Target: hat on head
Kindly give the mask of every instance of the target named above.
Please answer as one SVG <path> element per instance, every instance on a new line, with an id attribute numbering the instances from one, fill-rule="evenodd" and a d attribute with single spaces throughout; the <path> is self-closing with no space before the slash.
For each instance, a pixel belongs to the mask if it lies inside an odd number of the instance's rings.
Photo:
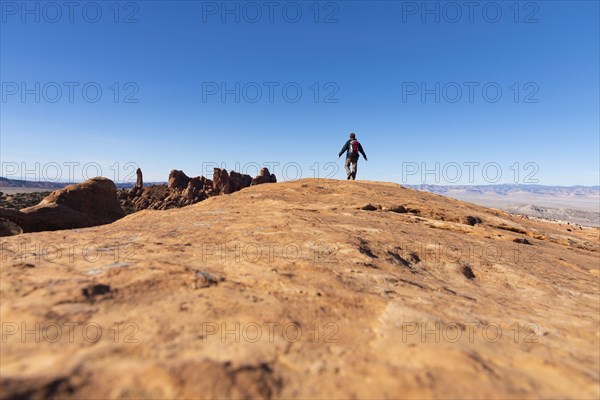
<path id="1" fill-rule="evenodd" d="M 351 139 L 355 139 L 355 133 L 350 133 L 350 137 Z"/>

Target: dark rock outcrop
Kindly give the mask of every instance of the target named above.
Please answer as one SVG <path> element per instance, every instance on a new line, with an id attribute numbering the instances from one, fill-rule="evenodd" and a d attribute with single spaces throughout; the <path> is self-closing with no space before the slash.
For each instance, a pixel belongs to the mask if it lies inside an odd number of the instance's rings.
<path id="1" fill-rule="evenodd" d="M 277 181 L 276 177 L 274 174 L 270 174 L 268 168 L 264 167 L 260 170 L 258 177 L 257 175 L 254 179 L 252 179 L 251 185 L 255 185 L 267 183 L 276 183 Z"/>
<path id="2" fill-rule="evenodd" d="M 88 227 L 106 224 L 113 222 L 125 215 L 117 199 L 117 192 L 114 182 L 109 179 L 101 177 L 97 177 L 78 184 L 74 184 L 53 192 L 41 201 L 38 205 L 26 208 L 19 211 L 14 210 L 0 209 L 0 218 L 6 219 L 19 225 L 24 233 Z"/>
<path id="3" fill-rule="evenodd" d="M 196 190 L 191 179 L 185 189 L 172 189 L 165 185 L 152 185 L 144 187 L 140 189 L 134 188 L 130 190 L 125 189 L 119 190 L 118 198 L 122 207 L 127 214 L 147 209 L 158 210 L 162 210 L 181 207 L 188 205 L 193 204 L 206 198 L 204 192 Z"/>
<path id="4" fill-rule="evenodd" d="M 229 194 L 250 186 L 252 182 L 252 178 L 248 175 L 232 171 L 229 174 L 225 169 L 215 168 L 213 176 L 213 191 L 218 194 Z"/>
<path id="5" fill-rule="evenodd" d="M 135 187 L 140 188 L 144 187 L 143 186 L 143 179 L 142 172 L 140 168 L 137 168 L 136 173 L 137 178 L 136 182 Z"/>
<path id="6" fill-rule="evenodd" d="M 215 168 L 212 180 L 203 176 L 190 178 L 183 171 L 175 170 L 170 171 L 168 185 L 153 185 L 145 187 L 135 187 L 129 190 L 123 189 L 119 191 L 118 198 L 125 213 L 130 213 L 148 209 L 162 210 L 181 207 L 197 203 L 212 196 L 230 194 L 252 185 L 277 181 L 274 174 L 270 174 L 267 168 L 261 169 L 261 173 L 253 180 L 251 176 L 233 171 L 229 172 L 225 169 Z"/>
<path id="7" fill-rule="evenodd" d="M 397 206 L 392 206 L 389 210 L 389 211 L 402 214 L 408 212 L 406 208 L 402 205 L 395 205 Z"/>
<path id="8" fill-rule="evenodd" d="M 113 182 L 108 179 L 99 177 L 52 192 L 36 205 L 19 210 L 0 208 L 0 223 L 4 220 L 11 222 L 0 225 L 0 236 L 22 233 L 89 227 L 111 223 L 127 214 L 147 209 L 162 210 L 182 207 L 194 204 L 213 196 L 232 193 L 256 184 L 276 182 L 276 177 L 265 168 L 261 169 L 259 176 L 253 179 L 251 176 L 233 171 L 228 172 L 224 169 L 214 168 L 213 181 L 203 176 L 190 178 L 181 170 L 172 170 L 169 175 L 168 185 L 152 185 L 144 187 L 141 169 L 137 168 L 137 181 L 133 188 L 117 190 Z M 11 229 L 10 223 L 18 225 L 20 229 Z"/>
<path id="9" fill-rule="evenodd" d="M 474 226 L 482 223 L 482 219 L 476 216 L 473 216 L 469 215 L 462 218 L 461 217 L 461 222 L 467 225 Z"/>
<path id="10" fill-rule="evenodd" d="M 1 220 L 0 221 L 0 237 L 13 235 L 13 233 L 9 228 L 6 223 Z"/>
<path id="11" fill-rule="evenodd" d="M 168 185 L 169 189 L 185 189 L 187 186 L 190 179 L 183 171 L 177 170 L 172 170 L 169 175 Z"/>

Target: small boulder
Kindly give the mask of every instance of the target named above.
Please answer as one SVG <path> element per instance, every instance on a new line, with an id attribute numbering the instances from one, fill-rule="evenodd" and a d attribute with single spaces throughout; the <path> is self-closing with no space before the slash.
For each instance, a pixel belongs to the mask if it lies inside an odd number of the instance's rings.
<path id="1" fill-rule="evenodd" d="M 370 203 L 369 203 L 359 208 L 362 210 L 370 211 L 374 211 L 382 208 L 381 207 L 380 205 L 374 205 Z"/>
<path id="2" fill-rule="evenodd" d="M 92 284 L 82 288 L 82 292 L 83 296 L 89 300 L 93 300 L 95 297 L 105 295 L 110 293 L 112 289 L 109 285 L 103 284 Z"/>
<path id="3" fill-rule="evenodd" d="M 512 241 L 515 243 L 527 245 L 532 245 L 532 243 L 526 239 L 524 238 L 517 238 Z"/>
<path id="4" fill-rule="evenodd" d="M 461 222 L 467 225 L 474 226 L 477 224 L 483 223 L 482 222 L 481 218 L 475 216 L 469 216 L 471 215 L 464 217 Z"/>
<path id="5" fill-rule="evenodd" d="M 462 268 L 462 272 L 465 278 L 469 279 L 467 280 L 472 280 L 476 278 L 476 276 L 473 271 L 471 267 L 467 265 L 463 265 Z"/>

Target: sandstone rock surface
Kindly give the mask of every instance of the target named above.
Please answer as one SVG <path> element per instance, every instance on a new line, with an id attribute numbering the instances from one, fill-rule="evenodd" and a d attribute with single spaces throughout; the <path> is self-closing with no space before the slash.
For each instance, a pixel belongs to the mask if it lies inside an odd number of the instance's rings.
<path id="1" fill-rule="evenodd" d="M 35 233 L 0 239 L 2 254 L 0 273 L 0 318 L 3 325 L 0 388 L 2 398 L 420 398 L 598 398 L 600 369 L 598 229 L 588 228 L 569 232 L 566 225 L 519 219 L 505 213 L 387 183 L 306 179 L 274 185 L 258 185 L 227 196 L 216 196 L 189 207 L 164 211 L 144 210 L 107 225 L 73 231 Z M 37 255 L 30 249 L 43 243 L 70 247 L 70 253 Z M 514 243 L 514 239 L 526 239 L 530 244 Z M 24 242 L 28 245 L 25 255 L 19 246 Z M 380 206 L 361 209 L 367 203 Z"/>
<path id="2" fill-rule="evenodd" d="M 42 200 L 38 205 L 18 210 L 0 209 L 0 218 L 8 219 L 21 227 L 24 233 L 88 227 L 106 224 L 113 222 L 125 215 L 118 202 L 115 184 L 109 179 L 97 176 L 82 183 L 70 185 L 63 189 L 56 190 Z"/>

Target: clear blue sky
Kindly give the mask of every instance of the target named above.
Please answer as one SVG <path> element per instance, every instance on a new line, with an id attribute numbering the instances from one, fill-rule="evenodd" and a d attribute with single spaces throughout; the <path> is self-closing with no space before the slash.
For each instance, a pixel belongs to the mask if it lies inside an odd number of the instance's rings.
<path id="1" fill-rule="evenodd" d="M 2 174 L 13 178 L 56 178 L 58 165 L 62 180 L 68 180 L 69 164 L 75 181 L 94 174 L 96 162 L 104 175 L 122 182 L 131 170 L 128 162 L 141 166 L 147 180 L 166 180 L 170 169 L 181 169 L 191 176 L 204 175 L 212 162 L 255 173 L 254 164 L 274 163 L 278 178 L 328 176 L 336 165 L 336 178 L 344 178 L 343 161 L 336 158 L 349 133 L 355 131 L 370 160 L 360 160 L 358 179 L 434 184 L 537 183 L 551 185 L 599 185 L 599 25 L 599 1 L 478 2 L 472 9 L 460 2 L 423 2 L 302 1 L 294 2 L 227 2 L 228 14 L 220 2 L 181 1 L 85 2 L 71 9 L 62 3 L 2 1 L 1 43 L 1 150 Z M 297 88 L 302 89 L 302 98 L 293 103 Z M 221 84 L 232 91 L 222 99 Z M 236 83 L 240 83 L 239 102 L 235 98 Z M 103 92 L 95 103 L 97 87 Z M 269 84 L 273 89 L 273 100 L 269 99 Z M 434 171 L 422 176 L 423 167 Z M 422 98 L 422 88 L 431 91 Z M 494 180 L 498 168 L 503 175 Z"/>

